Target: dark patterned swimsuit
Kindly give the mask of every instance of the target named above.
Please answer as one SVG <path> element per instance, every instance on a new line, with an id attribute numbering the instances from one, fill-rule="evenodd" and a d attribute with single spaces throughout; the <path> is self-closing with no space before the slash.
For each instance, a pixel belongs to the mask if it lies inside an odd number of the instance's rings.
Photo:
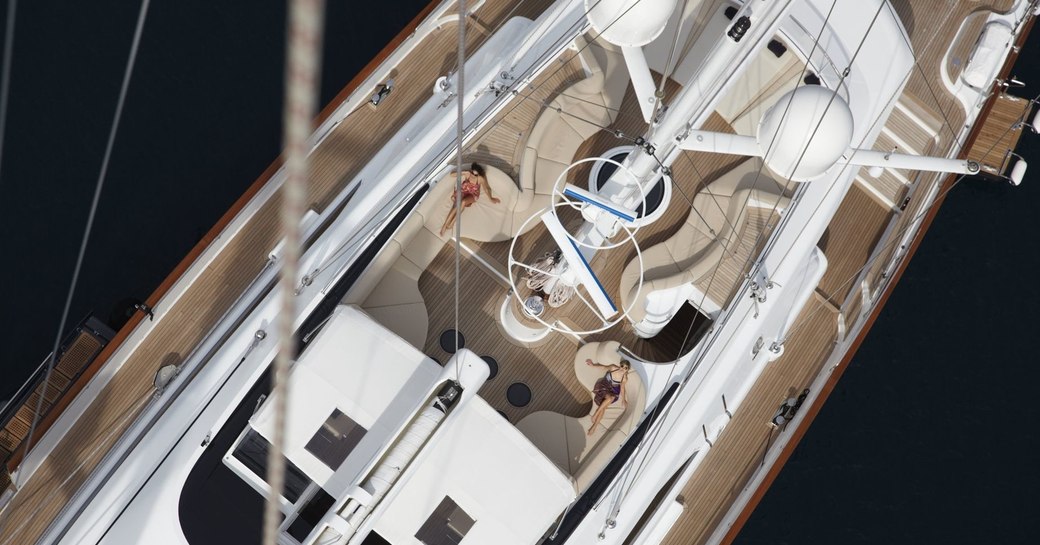
<path id="1" fill-rule="evenodd" d="M 612 403 L 616 403 L 620 397 L 621 382 L 614 380 L 611 374 L 612 372 L 608 371 L 605 376 L 597 380 L 593 387 L 594 401 L 595 405 L 598 406 L 609 396 L 615 397 Z"/>

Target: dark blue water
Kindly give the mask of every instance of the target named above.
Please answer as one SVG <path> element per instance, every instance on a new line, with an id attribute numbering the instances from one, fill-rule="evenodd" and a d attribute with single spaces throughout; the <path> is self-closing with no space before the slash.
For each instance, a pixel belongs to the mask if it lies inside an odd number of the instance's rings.
<path id="1" fill-rule="evenodd" d="M 151 4 L 111 163 L 70 315 L 70 327 L 91 312 L 108 319 L 118 301 L 131 297 L 144 300 L 241 194 L 279 154 L 285 27 L 285 2 L 216 2 L 209 0 L 154 0 Z M 0 399 L 5 399 L 52 349 L 110 128 L 138 12 L 137 1 L 19 2 L 7 131 L 0 182 L 0 299 L 4 313 L 0 345 Z M 427 0 L 396 0 L 376 8 L 340 0 L 328 2 L 328 33 L 325 45 L 321 104 L 325 104 L 427 4 Z"/>
<path id="2" fill-rule="evenodd" d="M 740 536 L 740 543 L 1038 542 L 1031 521 L 1036 510 L 1037 411 L 1034 391 L 1040 377 L 1033 342 L 1039 337 L 1033 313 L 1040 303 L 1033 276 L 1038 271 L 1040 180 L 1035 174 L 1020 188 L 970 181 L 955 188 L 875 327 L 814 424 Z M 272 161 L 279 151 L 284 34 L 283 2 L 153 1 L 83 271 L 69 317 L 74 322 L 92 312 L 106 318 L 121 298 L 145 298 L 232 203 Z M 134 2 L 20 2 L 7 132 L 0 183 L 0 292 L 4 316 L 0 339 L 0 399 L 6 397 L 49 352 L 56 332 L 109 129 L 137 13 Z M 426 0 L 369 3 L 330 0 L 321 103 L 327 101 L 426 4 Z M 1017 73 L 1027 81 L 1038 71 L 1028 63 L 1036 54 L 1040 36 L 1029 44 Z M 1040 140 L 1033 138 L 1020 147 L 1040 170 Z"/>

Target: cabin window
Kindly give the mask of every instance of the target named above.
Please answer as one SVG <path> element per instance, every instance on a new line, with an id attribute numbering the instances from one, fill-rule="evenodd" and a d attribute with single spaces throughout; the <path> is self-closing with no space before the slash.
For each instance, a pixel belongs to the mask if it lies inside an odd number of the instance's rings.
<path id="1" fill-rule="evenodd" d="M 271 444 L 255 430 L 250 428 L 234 450 L 233 457 L 251 472 L 262 479 L 266 479 L 267 470 L 266 465 Z M 295 503 L 312 482 L 297 466 L 287 459 L 284 459 L 286 469 L 283 497 L 291 503 Z"/>
<path id="2" fill-rule="evenodd" d="M 337 408 L 332 413 L 307 443 L 304 448 L 334 471 L 339 467 L 364 436 L 367 430 L 358 424 Z"/>
<path id="3" fill-rule="evenodd" d="M 445 496 L 437 507 L 415 535 L 416 539 L 427 545 L 456 545 L 462 541 L 475 522 L 470 516 L 449 497 Z"/>

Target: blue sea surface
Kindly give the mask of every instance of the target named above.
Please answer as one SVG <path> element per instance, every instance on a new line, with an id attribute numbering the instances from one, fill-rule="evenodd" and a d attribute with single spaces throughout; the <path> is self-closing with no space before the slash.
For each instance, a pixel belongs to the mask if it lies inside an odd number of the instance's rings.
<path id="1" fill-rule="evenodd" d="M 883 312 L 817 419 L 737 539 L 739 543 L 1037 543 L 1035 491 L 1038 487 L 1037 389 L 1040 361 L 1036 356 L 1038 288 L 1033 276 L 1040 268 L 1040 175 L 1028 176 L 1022 187 L 967 179 L 954 189 Z M 106 319 L 121 299 L 145 299 L 279 153 L 285 16 L 284 2 L 156 1 L 152 4 L 84 264 L 71 307 L 69 327 L 91 312 Z M 0 400 L 11 394 L 48 353 L 54 341 L 99 169 L 137 16 L 136 2 L 19 2 L 6 136 L 0 180 L 0 299 L 5 316 L 0 335 Z M 428 1 L 416 0 L 369 3 L 329 1 L 321 103 L 329 101 Z M 1028 98 L 1037 92 L 1039 32 L 1024 50 L 1015 73 L 1031 86 L 1016 92 Z M 1040 169 L 1040 139 L 1027 133 L 1019 150 Z"/>

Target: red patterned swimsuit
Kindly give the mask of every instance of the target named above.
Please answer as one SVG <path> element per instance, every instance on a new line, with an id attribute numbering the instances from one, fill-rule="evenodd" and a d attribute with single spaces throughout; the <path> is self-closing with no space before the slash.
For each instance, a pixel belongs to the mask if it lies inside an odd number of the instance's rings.
<path id="1" fill-rule="evenodd" d="M 479 199 L 481 190 L 479 182 L 475 181 L 473 176 L 471 175 L 463 179 L 461 186 L 461 191 L 462 197 L 472 196 L 474 200 Z M 451 195 L 454 203 L 456 199 L 456 192 L 454 190 Z"/>

